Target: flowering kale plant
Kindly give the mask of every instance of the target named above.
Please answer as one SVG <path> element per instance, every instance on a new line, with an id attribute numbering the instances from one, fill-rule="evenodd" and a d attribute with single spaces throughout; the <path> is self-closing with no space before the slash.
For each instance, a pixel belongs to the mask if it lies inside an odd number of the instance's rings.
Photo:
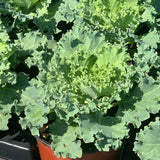
<path id="1" fill-rule="evenodd" d="M 160 159 L 159 151 L 160 139 L 160 45 L 160 4 L 159 0 L 117 0 L 23 0 L 0 0 L 0 130 L 8 130 L 8 121 L 13 113 L 19 115 L 19 123 L 23 129 L 29 128 L 33 135 L 40 135 L 39 130 L 45 125 L 47 125 L 51 142 L 51 146 L 57 156 L 74 158 L 82 156 L 83 143 L 88 144 L 92 143 L 100 151 L 109 151 L 110 147 L 116 150 L 121 147 L 124 140 L 129 138 L 131 125 L 137 130 L 133 150 L 142 160 L 156 160 Z"/>

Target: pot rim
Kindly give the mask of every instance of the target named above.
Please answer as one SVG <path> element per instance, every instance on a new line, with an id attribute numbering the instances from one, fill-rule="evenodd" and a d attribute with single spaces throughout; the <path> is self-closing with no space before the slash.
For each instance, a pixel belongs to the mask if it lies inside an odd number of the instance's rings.
<path id="1" fill-rule="evenodd" d="M 36 140 L 38 140 L 45 145 L 51 148 L 51 146 L 48 142 L 43 139 L 42 139 L 38 136 L 37 135 L 35 136 Z"/>

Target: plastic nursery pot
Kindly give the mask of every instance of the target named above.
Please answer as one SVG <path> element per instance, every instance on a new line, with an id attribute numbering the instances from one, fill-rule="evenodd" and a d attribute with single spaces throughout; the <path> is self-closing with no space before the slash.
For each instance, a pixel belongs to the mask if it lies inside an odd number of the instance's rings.
<path id="1" fill-rule="evenodd" d="M 101 152 L 89 153 L 83 154 L 81 158 L 72 159 L 68 158 L 64 158 L 60 157 L 60 158 L 55 155 L 53 150 L 51 148 L 49 144 L 43 140 L 42 140 L 38 137 L 36 137 L 39 149 L 41 160 L 120 160 L 121 152 L 121 150 L 116 151 L 112 149 L 111 148 L 109 152 Z"/>
<path id="2" fill-rule="evenodd" d="M 8 135 L 0 139 L 0 160 L 2 159 L 7 160 L 32 160 L 31 150 L 29 142 L 24 142 L 16 141 L 15 138 L 16 137 L 18 133 L 17 133 L 13 135 L 12 136 Z"/>

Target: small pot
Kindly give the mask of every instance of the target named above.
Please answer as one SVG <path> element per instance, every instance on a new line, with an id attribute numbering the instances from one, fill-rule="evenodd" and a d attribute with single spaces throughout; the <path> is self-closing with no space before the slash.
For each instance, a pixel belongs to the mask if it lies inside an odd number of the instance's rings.
<path id="1" fill-rule="evenodd" d="M 39 149 L 41 160 L 120 160 L 121 152 L 121 150 L 118 150 L 116 151 L 112 149 L 111 148 L 109 152 L 103 152 L 105 151 L 100 152 L 90 153 L 83 154 L 81 158 L 72 159 L 68 158 L 64 158 L 62 157 L 58 158 L 54 153 L 54 151 L 53 151 L 48 143 L 36 136 L 37 141 Z"/>

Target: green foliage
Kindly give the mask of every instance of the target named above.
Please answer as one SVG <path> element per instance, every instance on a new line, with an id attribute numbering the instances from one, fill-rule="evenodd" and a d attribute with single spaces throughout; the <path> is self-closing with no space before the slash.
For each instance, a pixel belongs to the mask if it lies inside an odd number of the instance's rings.
<path id="1" fill-rule="evenodd" d="M 39 131 L 43 126 L 47 124 L 50 136 L 51 146 L 57 156 L 74 158 L 81 157 L 83 152 L 83 143 L 91 143 L 100 151 L 108 151 L 111 147 L 116 150 L 120 148 L 125 139 L 129 137 L 130 126 L 133 125 L 137 132 L 136 140 L 134 144 L 134 150 L 141 159 L 159 159 L 158 151 L 159 139 L 159 135 L 160 87 L 160 15 L 159 0 L 153 0 L 144 1 L 138 0 L 79 0 L 26 0 L 22 1 L 18 0 L 0 0 L 0 130 L 8 130 L 7 124 L 13 113 L 19 115 L 19 123 L 24 130 L 29 128 L 33 135 L 40 135 Z M 150 122 L 150 115 L 155 116 L 156 122 Z M 143 126 L 145 130 L 140 130 Z M 144 124 L 147 120 L 148 124 Z"/>
<path id="2" fill-rule="evenodd" d="M 127 97 L 124 97 L 124 101 L 122 98 L 122 102 L 120 104 L 120 109 L 119 109 L 123 114 L 123 121 L 129 124 L 130 123 L 131 123 L 136 126 L 135 127 L 139 128 L 141 126 L 141 122 L 149 118 L 151 113 L 154 114 L 158 113 L 160 109 L 159 97 L 160 95 L 160 86 L 158 82 L 158 84 L 151 78 L 147 78 L 149 79 L 144 79 L 144 81 L 139 84 L 140 85 L 134 87 L 134 88 Z"/>
<path id="3" fill-rule="evenodd" d="M 11 116 L 10 114 L 12 110 L 13 107 L 16 107 L 16 111 L 18 114 L 21 113 L 24 107 L 20 103 L 22 93 L 25 87 L 27 87 L 29 85 L 25 75 L 21 73 L 17 75 L 17 80 L 16 84 L 13 85 L 9 84 L 4 85 L 0 85 L 0 115 L 1 119 L 0 124 L 0 130 L 7 130 L 8 128 L 7 126 L 8 120 Z"/>
<path id="4" fill-rule="evenodd" d="M 0 22 L 0 85 L 7 83 L 7 82 L 10 83 L 14 84 L 16 79 L 16 75 L 13 73 L 12 73 L 9 71 L 10 65 L 9 59 L 10 57 L 14 52 L 13 50 L 12 52 L 11 45 L 9 45 L 9 42 L 10 40 L 5 27 L 3 25 L 1 21 Z"/>
<path id="5" fill-rule="evenodd" d="M 25 112 L 25 118 L 21 118 L 19 122 L 21 125 L 23 129 L 29 128 L 31 131 L 33 135 L 39 135 L 39 128 L 43 127 L 44 122 L 45 123 L 47 123 L 48 120 L 46 116 L 45 118 L 45 114 L 48 114 L 49 110 L 49 107 L 45 106 L 41 100 L 41 94 L 43 93 L 42 91 L 37 89 L 34 87 L 27 87 L 24 91 L 22 97 L 21 96 L 21 101 L 22 105 L 26 106 L 24 110 Z"/>
<path id="6" fill-rule="evenodd" d="M 25 35 L 19 34 L 18 33 L 18 37 L 19 39 L 15 42 L 18 44 L 25 50 L 34 50 L 41 46 L 41 45 L 44 46 L 47 40 L 48 39 L 44 36 L 40 34 L 42 33 L 38 32 L 31 32 L 27 33 Z"/>
<path id="7" fill-rule="evenodd" d="M 125 47 L 122 49 L 115 45 L 105 44 L 102 36 L 95 32 L 88 33 L 88 38 L 86 35 L 84 43 L 83 36 L 81 41 L 81 33 L 72 39 L 71 40 L 72 36 L 70 34 L 66 35 L 60 43 L 61 47 L 57 52 L 59 53 L 53 57 L 53 62 L 51 62 L 51 66 L 53 64 L 59 68 L 54 68 L 58 71 L 52 71 L 58 73 L 58 77 L 61 71 L 64 76 L 62 81 L 66 81 L 70 86 L 71 92 L 77 92 L 77 94 L 89 96 L 89 97 L 94 99 L 105 96 L 110 97 L 116 92 L 117 85 L 118 81 L 124 82 L 131 77 L 129 70 L 131 70 L 131 67 L 128 67 L 128 75 L 126 74 L 127 66 L 126 62 L 130 59 L 129 55 L 125 51 Z M 80 37 L 76 43 L 76 41 L 78 36 Z M 75 47 L 71 46 L 75 45 Z M 87 44 L 85 45 L 82 44 Z"/>
<path id="8" fill-rule="evenodd" d="M 134 144 L 134 151 L 138 154 L 141 159 L 142 160 L 156 160 L 160 159 L 159 151 L 160 139 L 160 134 L 159 136 L 160 128 L 160 124 L 159 117 L 158 119 L 157 117 L 155 122 L 152 122 L 142 130 L 136 135 L 136 142 Z"/>
<path id="9" fill-rule="evenodd" d="M 82 152 L 81 148 L 80 147 L 80 141 L 76 139 L 81 138 L 83 138 L 84 142 L 87 143 L 91 143 L 96 142 L 96 147 L 101 151 L 106 150 L 104 151 L 109 151 L 111 145 L 114 149 L 118 149 L 120 144 L 122 143 L 120 139 L 128 135 L 128 130 L 124 123 L 121 122 L 120 117 L 115 118 L 111 117 L 105 117 L 99 113 L 91 113 L 90 115 L 84 114 L 80 115 L 80 117 L 75 121 L 78 121 L 78 123 L 72 123 L 68 126 L 64 121 L 60 121 L 58 120 L 50 126 L 52 133 L 53 141 L 51 145 L 57 155 L 61 152 L 64 158 L 67 154 L 70 158 L 72 156 L 73 158 L 77 157 L 77 155 L 81 156 Z M 62 128 L 58 127 L 60 126 L 64 126 Z M 68 147 L 69 149 L 66 148 Z"/>
<path id="10" fill-rule="evenodd" d="M 77 136 L 79 131 L 79 128 L 75 125 L 76 126 L 72 125 L 68 126 L 64 121 L 59 121 L 61 120 L 57 121 L 49 127 L 52 129 L 52 133 L 53 143 L 52 141 L 51 146 L 54 150 L 56 154 L 56 155 L 60 156 L 59 152 L 60 153 L 61 151 L 61 155 L 65 158 L 67 154 L 70 157 L 76 158 L 78 156 L 79 158 L 82 154 L 82 151 L 80 146 L 81 144 L 80 140 L 77 140 Z M 59 126 L 62 126 L 62 128 L 60 127 L 59 129 Z"/>
<path id="11" fill-rule="evenodd" d="M 79 2 L 81 2 L 82 12 L 81 14 L 84 18 L 85 19 L 89 21 L 93 24 L 100 25 L 100 27 L 107 28 L 105 29 L 114 30 L 116 26 L 117 27 L 123 30 L 125 30 L 129 27 L 132 28 L 132 26 L 136 27 L 136 26 L 142 17 L 142 13 L 144 12 L 145 8 L 146 7 L 142 4 L 138 4 L 138 0 L 129 0 L 131 1 L 122 0 L 118 1 L 114 0 L 96 0 L 98 1 L 92 0 L 83 0 Z"/>
<path id="12" fill-rule="evenodd" d="M 118 149 L 122 142 L 120 139 L 123 139 L 123 137 L 127 136 L 128 132 L 128 128 L 125 125 L 125 123 L 121 122 L 121 118 L 119 117 L 108 117 L 110 116 L 105 117 L 98 112 L 92 114 L 92 112 L 89 116 L 86 114 L 82 114 L 80 117 L 80 130 L 81 136 L 79 137 L 82 137 L 86 143 L 90 143 L 96 141 L 96 144 L 95 144 L 99 151 L 109 151 L 110 147 L 114 148 L 115 150 Z"/>
<path id="13" fill-rule="evenodd" d="M 29 9 L 31 7 L 37 3 L 39 1 L 37 0 L 26 0 L 22 1 L 18 0 L 12 0 L 9 2 L 15 6 L 15 7 L 24 9 L 25 10 Z"/>

